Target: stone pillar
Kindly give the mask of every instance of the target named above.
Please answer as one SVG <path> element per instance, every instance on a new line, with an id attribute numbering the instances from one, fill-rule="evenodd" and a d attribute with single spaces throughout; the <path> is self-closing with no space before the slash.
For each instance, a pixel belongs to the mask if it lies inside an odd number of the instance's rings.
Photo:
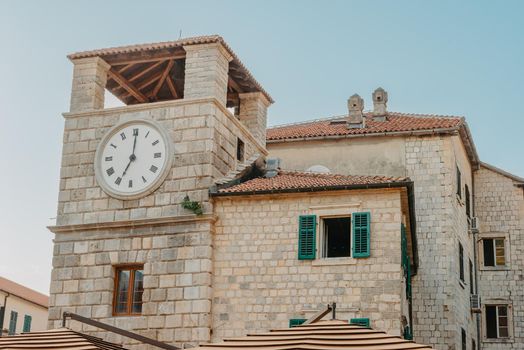
<path id="1" fill-rule="evenodd" d="M 253 92 L 251 93 L 239 93 L 240 105 L 239 119 L 247 128 L 264 148 L 266 144 L 267 107 L 271 104 L 262 92 Z"/>
<path id="2" fill-rule="evenodd" d="M 213 97 L 226 107 L 229 62 L 233 59 L 230 53 L 219 43 L 211 43 L 213 44 L 189 45 L 184 47 L 186 52 L 185 73 L 184 98 L 188 99 L 201 98 L 209 98 Z"/>
<path id="3" fill-rule="evenodd" d="M 102 109 L 104 108 L 104 95 L 107 78 L 107 73 L 110 68 L 109 64 L 99 57 L 91 57 L 73 60 L 74 67 L 70 106 L 70 112 L 77 112 Z"/>

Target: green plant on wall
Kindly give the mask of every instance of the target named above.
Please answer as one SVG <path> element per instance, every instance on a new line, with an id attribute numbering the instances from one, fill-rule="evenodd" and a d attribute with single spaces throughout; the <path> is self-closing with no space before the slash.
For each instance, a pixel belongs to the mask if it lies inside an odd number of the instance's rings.
<path id="1" fill-rule="evenodd" d="M 186 195 L 181 203 L 183 208 L 191 211 L 195 214 L 198 215 L 202 215 L 203 213 L 202 207 L 200 203 L 196 201 L 191 201 L 188 195 Z"/>

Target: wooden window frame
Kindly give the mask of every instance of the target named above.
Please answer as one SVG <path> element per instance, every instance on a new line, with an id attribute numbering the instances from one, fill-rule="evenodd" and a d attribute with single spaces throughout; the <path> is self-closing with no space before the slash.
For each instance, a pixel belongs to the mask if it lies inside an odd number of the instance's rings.
<path id="1" fill-rule="evenodd" d="M 352 222 L 352 214 L 347 214 L 345 215 L 340 215 L 324 216 L 320 217 L 320 226 L 319 224 L 320 230 L 320 240 L 319 244 L 320 248 L 320 258 L 325 259 L 337 259 L 341 260 L 344 259 L 353 258 L 353 252 L 352 245 L 353 241 Z M 349 221 L 349 229 L 348 233 L 349 237 L 349 252 L 347 256 L 337 257 L 328 257 L 326 252 L 327 246 L 326 248 L 328 237 L 328 233 L 325 226 L 326 225 L 325 220 L 334 219 L 338 219 L 340 218 L 347 218 Z"/>
<path id="2" fill-rule="evenodd" d="M 465 283 L 465 275 L 464 256 L 464 248 L 461 242 L 459 242 L 459 278 L 461 282 Z"/>
<path id="3" fill-rule="evenodd" d="M 135 277 L 136 271 L 142 271 L 142 275 L 144 269 L 143 265 L 131 264 L 133 265 L 120 265 L 114 266 L 114 282 L 113 299 L 112 316 L 137 316 L 142 314 L 142 312 L 132 312 L 133 301 L 134 287 Z M 130 271 L 129 284 L 127 292 L 128 295 L 126 305 L 127 312 L 117 312 L 117 308 L 119 276 L 119 271 Z M 140 303 L 143 303 L 142 299 Z"/>
<path id="4" fill-rule="evenodd" d="M 512 307 L 511 303 L 507 301 L 503 302 L 496 300 L 487 300 L 483 306 L 483 314 L 482 319 L 485 325 L 482 327 L 483 339 L 484 342 L 494 343 L 498 343 L 513 342 L 513 320 Z M 496 322 L 497 338 L 489 338 L 487 335 L 487 307 L 495 307 L 496 311 Z M 506 325 L 508 336 L 506 337 L 500 337 L 500 317 L 506 317 L 507 327 Z M 506 316 L 499 316 L 499 310 L 500 306 L 506 308 Z"/>

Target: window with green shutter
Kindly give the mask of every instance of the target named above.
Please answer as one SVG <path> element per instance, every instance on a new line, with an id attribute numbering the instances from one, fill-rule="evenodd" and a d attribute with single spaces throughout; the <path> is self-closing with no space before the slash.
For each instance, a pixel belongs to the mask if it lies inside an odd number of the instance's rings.
<path id="1" fill-rule="evenodd" d="M 316 215 L 303 215 L 299 217 L 298 248 L 298 260 L 308 260 L 315 259 L 316 247 Z"/>
<path id="2" fill-rule="evenodd" d="M 354 324 L 365 327 L 370 327 L 370 322 L 369 318 L 354 318 L 350 319 L 350 324 Z"/>
<path id="3" fill-rule="evenodd" d="M 17 320 L 18 313 L 14 311 L 11 311 L 10 318 L 8 334 L 10 335 L 14 335 L 16 334 L 16 330 Z"/>
<path id="4" fill-rule="evenodd" d="M 25 315 L 24 318 L 23 332 L 30 332 L 31 330 L 31 328 L 32 316 L 29 315 Z"/>
<path id="5" fill-rule="evenodd" d="M 352 214 L 353 234 L 353 258 L 364 258 L 370 256 L 370 212 L 357 212 Z"/>
<path id="6" fill-rule="evenodd" d="M 289 322 L 289 328 L 298 326 L 302 324 L 307 320 L 305 319 L 290 319 Z"/>

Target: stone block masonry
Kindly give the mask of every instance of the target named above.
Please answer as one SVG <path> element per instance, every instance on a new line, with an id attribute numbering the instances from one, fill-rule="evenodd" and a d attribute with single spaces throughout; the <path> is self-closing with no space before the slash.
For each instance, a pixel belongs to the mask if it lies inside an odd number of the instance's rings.
<path id="1" fill-rule="evenodd" d="M 270 196 L 235 197 L 231 199 L 216 198 L 215 209 L 217 218 L 214 242 L 214 260 L 212 318 L 213 340 L 281 327 L 287 327 L 290 318 L 308 318 L 331 301 L 337 301 L 337 317 L 348 320 L 357 317 L 369 318 L 373 327 L 395 334 L 401 334 L 401 301 L 402 297 L 400 235 L 402 215 L 399 190 L 369 190 L 348 192 L 342 191 L 326 194 L 320 192 L 303 195 L 285 194 Z M 347 215 L 353 211 L 371 211 L 371 257 L 362 259 L 346 258 L 322 259 L 318 252 L 316 260 L 298 260 L 298 215 L 313 214 L 320 216 Z M 318 238 L 321 225 L 317 231 Z"/>

